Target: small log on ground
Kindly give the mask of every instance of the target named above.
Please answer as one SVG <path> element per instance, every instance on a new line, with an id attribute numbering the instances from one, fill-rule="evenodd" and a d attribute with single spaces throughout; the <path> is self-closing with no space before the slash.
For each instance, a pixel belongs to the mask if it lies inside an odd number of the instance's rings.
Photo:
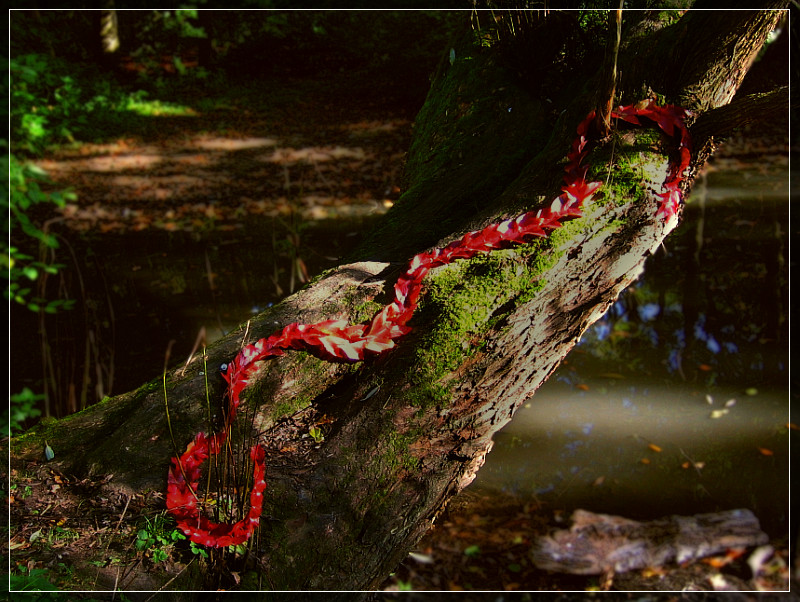
<path id="1" fill-rule="evenodd" d="M 680 564 L 733 549 L 761 545 L 768 541 L 768 536 L 761 529 L 757 518 L 747 508 L 690 516 L 670 516 L 653 521 L 641 522 L 615 516 L 594 513 L 579 509 L 572 514 L 572 527 L 538 538 L 534 546 L 532 559 L 539 568 L 555 572 L 587 575 L 620 573 L 636 569 L 659 567 L 674 562 Z"/>

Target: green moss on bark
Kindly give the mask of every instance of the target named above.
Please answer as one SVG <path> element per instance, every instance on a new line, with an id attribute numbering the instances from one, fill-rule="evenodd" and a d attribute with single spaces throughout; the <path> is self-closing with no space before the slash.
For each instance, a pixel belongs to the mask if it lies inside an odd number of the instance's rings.
<path id="1" fill-rule="evenodd" d="M 14 455 L 21 453 L 25 450 L 41 449 L 43 454 L 46 441 L 52 446 L 56 445 L 65 429 L 71 425 L 79 430 L 85 424 L 93 424 L 94 420 L 101 421 L 107 424 L 112 425 L 123 421 L 129 412 L 129 408 L 133 407 L 147 396 L 157 390 L 162 386 L 160 379 L 154 379 L 125 396 L 112 398 L 108 397 L 80 411 L 62 418 L 45 417 L 33 428 L 11 439 L 11 448 Z"/>
<path id="2" fill-rule="evenodd" d="M 411 402 L 423 409 L 437 405 L 446 405 L 451 393 L 448 377 L 476 353 L 480 351 L 490 330 L 502 327 L 506 319 L 519 305 L 530 301 L 543 286 L 546 272 L 556 261 L 560 253 L 553 245 L 556 240 L 551 237 L 520 246 L 514 249 L 501 250 L 467 260 L 461 260 L 438 269 L 427 278 L 420 308 L 421 319 L 432 322 L 416 349 L 414 360 L 409 372 L 412 385 L 408 393 Z"/>

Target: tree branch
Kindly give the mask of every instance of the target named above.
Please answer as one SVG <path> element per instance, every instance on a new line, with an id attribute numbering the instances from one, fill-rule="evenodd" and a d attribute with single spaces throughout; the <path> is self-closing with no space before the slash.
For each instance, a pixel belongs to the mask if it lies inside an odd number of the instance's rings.
<path id="1" fill-rule="evenodd" d="M 671 83 L 674 96 L 680 99 L 682 106 L 693 109 L 708 110 L 725 105 L 732 99 L 769 34 L 784 14 L 779 9 L 787 7 L 785 0 L 773 0 L 760 10 L 724 11 L 690 11 L 679 23 L 680 29 L 676 38 L 674 64 L 680 67 Z"/>
<path id="2" fill-rule="evenodd" d="M 642 26 L 629 33 L 636 38 L 627 40 L 620 58 L 620 68 L 623 80 L 617 84 L 628 95 L 639 97 L 649 88 L 672 102 L 698 112 L 706 111 L 728 104 L 734 96 L 769 34 L 784 15 L 785 0 L 766 1 L 764 9 L 714 11 L 690 10 L 677 22 L 651 34 Z"/>
<path id="3" fill-rule="evenodd" d="M 789 90 L 788 85 L 769 92 L 752 94 L 736 99 L 729 104 L 701 114 L 691 128 L 692 137 L 697 148 L 701 148 L 709 139 L 724 137 L 732 131 L 747 124 L 774 120 L 779 117 L 787 115 L 789 107 Z M 797 100 L 792 105 L 797 106 Z"/>
<path id="4" fill-rule="evenodd" d="M 620 1 L 620 8 L 609 13 L 609 37 L 606 52 L 603 81 L 599 90 L 596 123 L 597 128 L 602 136 L 607 136 L 611 130 L 610 118 L 613 108 L 616 88 L 617 70 L 617 63 L 621 39 L 622 19 L 622 1 Z"/>

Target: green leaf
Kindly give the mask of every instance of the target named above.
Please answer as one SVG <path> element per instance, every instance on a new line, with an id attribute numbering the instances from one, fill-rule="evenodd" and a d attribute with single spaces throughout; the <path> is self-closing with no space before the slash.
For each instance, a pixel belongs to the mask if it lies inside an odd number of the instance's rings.
<path id="1" fill-rule="evenodd" d="M 475 557 L 479 555 L 480 555 L 480 547 L 477 545 L 471 545 L 464 550 L 464 554 L 469 557 Z"/>
<path id="2" fill-rule="evenodd" d="M 161 549 L 155 549 L 153 552 L 153 558 L 154 562 L 162 562 L 166 561 L 169 557 L 168 553 Z"/>
<path id="3" fill-rule="evenodd" d="M 190 549 L 192 553 L 198 555 L 203 558 L 208 558 L 208 554 L 206 550 L 201 547 L 192 540 L 190 543 Z"/>
<path id="4" fill-rule="evenodd" d="M 309 435 L 313 438 L 316 443 L 321 443 L 324 439 L 324 435 L 321 430 L 317 426 L 312 426 L 309 430 Z"/>

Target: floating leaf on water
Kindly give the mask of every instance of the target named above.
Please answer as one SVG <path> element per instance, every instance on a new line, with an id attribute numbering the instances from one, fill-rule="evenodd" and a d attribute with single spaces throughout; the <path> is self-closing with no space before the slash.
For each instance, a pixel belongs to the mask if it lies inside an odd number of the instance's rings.
<path id="1" fill-rule="evenodd" d="M 648 443 L 648 448 L 655 452 L 659 453 L 663 450 L 659 446 L 652 443 L 650 443 L 649 445 Z"/>
<path id="2" fill-rule="evenodd" d="M 758 394 L 758 389 L 754 387 L 750 387 L 745 390 L 745 394 L 749 396 L 754 396 Z"/>
<path id="3" fill-rule="evenodd" d="M 600 475 L 602 476 L 597 477 L 593 483 L 591 484 L 595 487 L 601 486 L 605 479 L 605 475 Z"/>
<path id="4" fill-rule="evenodd" d="M 725 402 L 724 407 L 728 408 L 732 407 L 737 403 L 736 399 L 729 399 L 729 400 Z"/>
<path id="5" fill-rule="evenodd" d="M 715 410 L 711 412 L 710 417 L 712 419 L 717 419 L 729 413 L 729 409 L 722 409 L 718 410 Z"/>
<path id="6" fill-rule="evenodd" d="M 765 456 L 770 456 L 775 455 L 773 451 L 767 448 L 759 447 L 758 449 L 761 454 Z"/>
<path id="7" fill-rule="evenodd" d="M 710 405 L 714 404 L 713 403 L 713 399 L 711 396 L 711 395 L 706 394 L 705 397 L 706 402 Z"/>
<path id="8" fill-rule="evenodd" d="M 642 458 L 640 461 L 642 464 L 649 465 L 651 461 L 650 460 L 649 458 Z"/>

